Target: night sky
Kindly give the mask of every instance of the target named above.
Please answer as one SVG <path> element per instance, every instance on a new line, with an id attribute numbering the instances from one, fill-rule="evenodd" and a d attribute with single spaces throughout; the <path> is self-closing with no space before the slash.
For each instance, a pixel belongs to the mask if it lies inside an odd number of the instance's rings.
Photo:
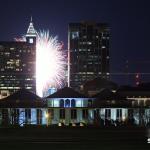
<path id="1" fill-rule="evenodd" d="M 67 48 L 67 33 L 68 23 L 73 22 L 87 21 L 106 22 L 110 24 L 111 32 L 110 51 L 110 55 L 111 63 L 110 61 L 111 72 L 117 73 L 121 73 L 125 72 L 125 61 L 129 59 L 129 72 L 142 72 L 149 73 L 150 71 L 149 67 L 150 63 L 150 0 L 52 0 L 39 0 L 39 2 L 36 0 L 0 0 L 0 41 L 4 41 L 13 40 L 14 37 L 18 37 L 26 33 L 27 28 L 29 24 L 31 14 L 33 18 L 34 25 L 37 30 L 42 29 L 49 29 L 52 35 L 58 35 L 60 41 L 63 41 L 65 45 L 65 48 Z M 126 84 L 125 75 L 123 80 L 120 76 L 112 76 L 112 80 L 116 81 L 121 84 Z M 141 76 L 141 81 L 150 81 L 150 75 Z"/>

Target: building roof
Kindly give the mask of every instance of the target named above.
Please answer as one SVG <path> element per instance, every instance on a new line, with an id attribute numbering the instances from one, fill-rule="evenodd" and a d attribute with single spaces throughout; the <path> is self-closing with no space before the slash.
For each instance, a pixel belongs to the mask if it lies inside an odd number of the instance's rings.
<path id="1" fill-rule="evenodd" d="M 150 88 L 146 87 L 142 87 L 142 86 L 137 87 L 123 86 L 124 87 L 120 87 L 117 91 L 117 93 L 123 96 L 127 96 L 131 97 L 129 96 L 134 97 L 132 96 L 136 97 L 140 97 L 138 96 L 145 97 L 150 97 Z"/>
<path id="2" fill-rule="evenodd" d="M 108 89 L 102 89 L 99 93 L 93 96 L 93 98 L 101 99 L 102 100 L 116 100 L 125 99 L 125 98 L 121 96 L 117 93 L 115 93 Z"/>
<path id="3" fill-rule="evenodd" d="M 131 108 L 132 106 L 132 105 L 131 101 L 127 100 L 122 100 L 118 101 L 112 100 L 114 101 L 107 100 L 109 101 L 104 100 L 106 101 L 102 101 L 97 99 L 93 102 L 93 107 L 96 108 Z"/>
<path id="4" fill-rule="evenodd" d="M 119 86 L 115 83 L 111 81 L 98 77 L 99 78 L 96 78 L 92 80 L 86 82 L 83 86 L 84 86 L 84 90 L 88 90 L 103 89 L 105 88 L 110 89 L 117 89 L 118 87 Z"/>
<path id="5" fill-rule="evenodd" d="M 1 47 L 6 46 L 6 47 L 11 46 L 17 46 L 15 45 L 19 46 L 23 46 L 27 43 L 24 41 L 19 42 L 17 41 L 0 41 L 0 43 Z"/>
<path id="6" fill-rule="evenodd" d="M 31 18 L 31 20 L 28 28 L 26 36 L 36 36 L 37 33 L 34 27 L 32 19 L 32 15 Z"/>
<path id="7" fill-rule="evenodd" d="M 44 101 L 42 101 L 42 99 L 33 93 L 32 93 L 25 89 L 22 89 L 13 94 L 5 98 L 0 100 L 0 107 L 11 108 L 17 107 L 18 108 L 29 108 L 44 107 L 45 105 Z"/>
<path id="8" fill-rule="evenodd" d="M 86 98 L 86 96 L 80 93 L 79 93 L 71 88 L 67 87 L 65 87 L 59 90 L 53 94 L 48 96 L 47 98 Z"/>
<path id="9" fill-rule="evenodd" d="M 97 108 L 101 107 L 99 108 L 109 107 L 113 107 L 111 108 L 118 107 L 127 107 L 131 106 L 131 103 L 124 97 L 123 97 L 116 93 L 114 93 L 108 89 L 103 89 L 103 90 L 94 96 L 94 98 L 96 98 L 93 104 L 93 107 L 99 107 Z"/>

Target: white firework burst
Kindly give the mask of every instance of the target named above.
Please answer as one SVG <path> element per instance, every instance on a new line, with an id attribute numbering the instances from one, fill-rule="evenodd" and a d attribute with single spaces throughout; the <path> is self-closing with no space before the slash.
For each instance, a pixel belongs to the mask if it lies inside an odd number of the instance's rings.
<path id="1" fill-rule="evenodd" d="M 36 90 L 38 95 L 42 97 L 43 96 L 43 92 L 48 90 L 50 88 L 61 88 L 62 85 L 65 78 L 65 64 L 66 64 L 65 60 L 65 56 L 63 51 L 62 50 L 62 43 L 59 43 L 58 40 L 57 36 L 53 37 L 49 35 L 49 31 L 41 31 L 37 33 L 36 53 Z"/>

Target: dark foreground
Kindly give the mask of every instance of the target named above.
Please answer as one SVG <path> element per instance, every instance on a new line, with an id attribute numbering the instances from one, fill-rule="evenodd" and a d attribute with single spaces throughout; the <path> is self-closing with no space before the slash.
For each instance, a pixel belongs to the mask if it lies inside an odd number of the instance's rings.
<path id="1" fill-rule="evenodd" d="M 38 127 L 40 128 L 31 128 L 27 127 L 29 128 L 0 128 L 0 150 L 5 150 L 9 149 L 14 150 L 27 150 L 31 149 L 36 150 L 87 150 L 105 150 L 109 149 L 114 150 L 145 150 L 149 149 L 150 150 L 150 144 L 147 144 L 148 130 L 149 129 L 141 128 L 86 128 L 88 127 L 80 128 L 62 128 L 58 127 L 50 128 L 42 127 L 44 128 Z"/>

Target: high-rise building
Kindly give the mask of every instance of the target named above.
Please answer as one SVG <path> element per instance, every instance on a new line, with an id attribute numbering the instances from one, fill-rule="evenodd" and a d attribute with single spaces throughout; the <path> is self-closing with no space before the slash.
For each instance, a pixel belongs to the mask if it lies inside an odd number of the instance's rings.
<path id="1" fill-rule="evenodd" d="M 102 23 L 84 22 L 82 23 L 70 23 L 69 25 L 68 38 L 68 86 L 69 86 L 78 90 L 82 84 L 86 83 L 85 82 L 93 79 L 99 77 L 107 79 L 109 78 L 109 47 L 110 29 L 108 25 L 109 24 Z"/>
<path id="2" fill-rule="evenodd" d="M 0 42 L 0 98 L 2 98 L 11 94 L 18 90 L 23 88 L 28 89 L 33 92 L 35 93 L 36 91 L 35 71 L 36 67 L 35 68 L 36 62 L 35 64 L 36 58 L 36 32 L 33 25 L 32 18 L 29 27 L 27 31 L 26 37 L 26 41 L 14 41 Z"/>

